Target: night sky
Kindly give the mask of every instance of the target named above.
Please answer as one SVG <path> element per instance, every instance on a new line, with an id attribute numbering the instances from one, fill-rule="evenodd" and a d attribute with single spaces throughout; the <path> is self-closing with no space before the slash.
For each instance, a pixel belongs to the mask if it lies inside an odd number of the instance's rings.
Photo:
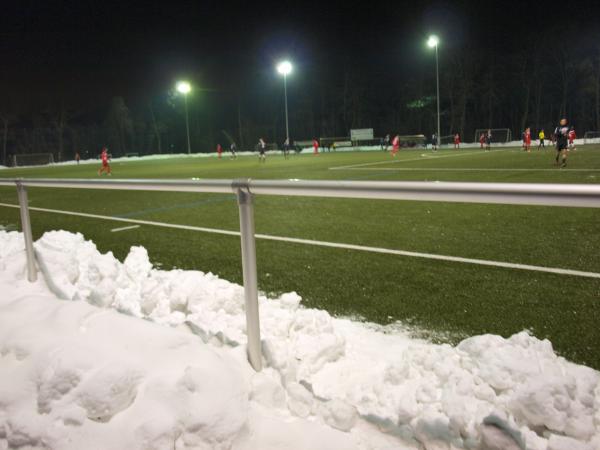
<path id="1" fill-rule="evenodd" d="M 376 83 L 378 72 L 416 69 L 431 59 L 422 44 L 428 32 L 437 32 L 443 40 L 441 49 L 467 45 L 480 47 L 490 52 L 491 57 L 518 50 L 523 40 L 534 35 L 540 27 L 555 27 L 557 39 L 562 29 L 572 27 L 593 33 L 593 23 L 600 15 L 598 2 L 565 3 L 560 7 L 539 8 L 539 2 L 496 2 L 478 1 L 436 2 L 364 1 L 352 7 L 352 2 L 244 2 L 240 4 L 213 1 L 179 2 L 148 1 L 140 3 L 82 0 L 75 2 L 22 0 L 3 4 L 0 51 L 2 56 L 1 88 L 32 98 L 49 92 L 63 90 L 82 102 L 92 102 L 99 97 L 117 95 L 133 98 L 146 91 L 169 88 L 176 78 L 190 77 L 207 89 L 224 90 L 242 88 L 250 77 L 261 71 L 273 72 L 274 61 L 288 55 L 295 63 L 298 74 L 306 67 L 322 69 L 325 74 L 344 64 L 360 64 L 369 69 Z"/>
<path id="2" fill-rule="evenodd" d="M 71 2 L 21 0 L 4 3 L 0 15 L 0 118 L 9 125 L 4 153 L 59 152 L 55 123 L 62 110 L 66 115 L 64 152 L 67 158 L 81 147 L 95 149 L 110 144 L 114 152 L 180 151 L 185 146 L 182 102 L 173 91 L 176 80 L 187 79 L 193 86 L 189 112 L 192 143 L 195 151 L 208 151 L 232 135 L 247 148 L 261 136 L 274 143 L 284 140 L 282 80 L 274 68 L 279 59 L 290 58 L 295 68 L 289 80 L 291 133 L 293 139 L 349 135 L 349 128 L 374 127 L 378 136 L 390 132 L 431 134 L 434 126 L 435 58 L 424 42 L 432 32 L 440 36 L 442 135 L 460 132 L 470 136 L 480 126 L 512 128 L 516 136 L 527 123 L 535 127 L 552 126 L 558 114 L 568 114 L 584 129 L 600 129 L 600 116 L 594 102 L 593 72 L 600 62 L 600 2 L 578 1 L 557 6 L 531 1 L 440 1 L 404 2 L 399 1 L 325 2 L 185 2 L 82 0 Z M 115 138 L 117 131 L 131 117 L 127 140 Z M 128 109 L 116 127 L 116 104 Z M 524 91 L 529 85 L 524 69 L 541 91 Z M 160 125 L 163 149 L 150 131 Z M 415 101 L 426 106 L 410 110 Z M 149 116 L 153 107 L 158 123 Z M 568 86 L 562 82 L 562 75 L 569 77 Z"/>

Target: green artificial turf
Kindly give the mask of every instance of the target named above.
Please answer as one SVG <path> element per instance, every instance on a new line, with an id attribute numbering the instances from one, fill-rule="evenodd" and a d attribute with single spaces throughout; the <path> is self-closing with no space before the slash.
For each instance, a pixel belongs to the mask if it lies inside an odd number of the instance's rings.
<path id="1" fill-rule="evenodd" d="M 540 338 L 549 338 L 557 351 L 571 359 L 600 369 L 600 279 L 586 278 L 280 242 L 257 240 L 260 290 L 273 294 L 294 290 L 301 294 L 307 306 L 323 308 L 337 315 L 350 315 L 381 323 L 401 320 L 437 339 L 452 341 L 474 334 L 495 333 L 506 336 L 527 328 Z M 395 201 L 258 196 L 255 201 L 256 233 L 578 270 L 600 272 L 600 216 L 599 209 Z M 569 171 L 554 168 L 553 150 L 525 153 L 518 149 L 442 151 L 436 154 L 423 150 L 403 151 L 394 159 L 384 152 L 332 153 L 317 155 L 296 155 L 288 160 L 270 155 L 265 165 L 253 157 L 241 157 L 236 160 L 209 158 L 178 158 L 113 163 L 114 178 L 214 178 L 401 180 L 561 183 L 597 183 L 600 179 L 600 146 L 585 146 L 569 156 Z M 48 230 L 61 229 L 81 232 L 101 249 L 123 259 L 132 245 L 146 246 L 153 262 L 166 269 L 177 267 L 210 271 L 232 281 L 241 282 L 240 243 L 237 237 L 148 226 L 114 233 L 109 230 L 129 224 L 117 222 L 31 211 L 34 238 Z M 231 230 L 239 230 L 236 199 L 233 195 L 29 188 L 30 206 Z M 2 170 L 0 177 L 43 177 L 96 178 L 97 165 L 81 165 Z M 18 210 L 0 206 L 0 225 L 19 227 Z M 15 188 L 0 188 L 0 202 L 17 204 Z"/>

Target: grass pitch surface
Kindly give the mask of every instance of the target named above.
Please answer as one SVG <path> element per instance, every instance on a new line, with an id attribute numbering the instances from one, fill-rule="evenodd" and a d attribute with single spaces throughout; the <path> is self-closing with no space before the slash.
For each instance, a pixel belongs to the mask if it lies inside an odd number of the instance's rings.
<path id="1" fill-rule="evenodd" d="M 259 288 L 269 294 L 295 290 L 303 296 L 305 306 L 323 308 L 337 315 L 351 315 L 384 324 L 400 320 L 433 339 L 454 342 L 470 334 L 495 333 L 506 336 L 526 328 L 541 338 L 550 338 L 558 352 L 575 361 L 600 368 L 600 279 L 554 274 L 273 241 L 257 240 Z M 600 272 L 600 209 L 395 201 L 273 197 L 257 196 L 255 203 L 256 232 L 272 235 L 594 272 Z M 403 151 L 395 159 L 382 152 L 331 153 L 294 156 L 287 160 L 280 156 L 269 156 L 263 165 L 255 157 L 225 158 L 177 158 L 112 163 L 113 178 L 221 178 L 387 180 L 565 183 L 598 183 L 600 179 L 600 146 L 586 146 L 570 153 L 567 171 L 554 167 L 554 150 L 523 152 L 516 148 L 483 152 L 479 150 Z M 116 232 L 109 231 L 129 224 L 111 221 L 31 211 L 34 239 L 47 230 L 62 229 L 81 232 L 103 251 L 111 251 L 122 260 L 132 245 L 146 246 L 153 261 L 163 269 L 180 268 L 210 271 L 235 282 L 242 282 L 239 238 L 214 234 L 148 226 Z M 234 195 L 222 195 L 29 188 L 30 206 L 237 231 L 240 225 Z M 0 170 L 0 177 L 96 178 L 97 164 Z M 18 210 L 0 206 L 0 225 L 19 229 Z M 17 204 L 15 188 L 0 188 L 0 202 Z"/>

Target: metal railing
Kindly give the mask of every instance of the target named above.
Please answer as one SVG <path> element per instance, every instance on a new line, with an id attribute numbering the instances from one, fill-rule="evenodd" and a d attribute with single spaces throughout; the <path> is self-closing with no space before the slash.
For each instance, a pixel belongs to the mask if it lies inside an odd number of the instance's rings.
<path id="1" fill-rule="evenodd" d="M 212 193 L 236 193 L 239 210 L 243 277 L 248 345 L 248 359 L 253 368 L 259 372 L 262 368 L 258 300 L 257 274 L 253 195 L 303 196 L 349 198 L 429 201 L 526 205 L 600 208 L 600 185 L 564 184 L 467 183 L 463 182 L 413 182 L 258 180 L 245 179 L 229 180 L 178 180 L 132 179 L 128 180 L 62 179 L 0 179 L 0 185 L 16 185 L 26 252 L 28 280 L 34 282 L 37 278 L 28 204 L 27 187 L 130 190 Z"/>

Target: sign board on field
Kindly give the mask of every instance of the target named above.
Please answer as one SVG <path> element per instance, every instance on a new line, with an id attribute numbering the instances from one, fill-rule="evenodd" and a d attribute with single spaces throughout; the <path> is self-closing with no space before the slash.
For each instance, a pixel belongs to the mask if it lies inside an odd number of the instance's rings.
<path id="1" fill-rule="evenodd" d="M 371 140 L 375 139 L 374 138 L 374 133 L 372 128 L 368 128 L 370 129 L 356 129 L 350 130 L 350 134 L 351 138 L 352 141 Z"/>
<path id="2" fill-rule="evenodd" d="M 352 147 L 352 142 L 350 141 L 335 141 L 334 144 L 336 148 L 348 147 Z"/>

